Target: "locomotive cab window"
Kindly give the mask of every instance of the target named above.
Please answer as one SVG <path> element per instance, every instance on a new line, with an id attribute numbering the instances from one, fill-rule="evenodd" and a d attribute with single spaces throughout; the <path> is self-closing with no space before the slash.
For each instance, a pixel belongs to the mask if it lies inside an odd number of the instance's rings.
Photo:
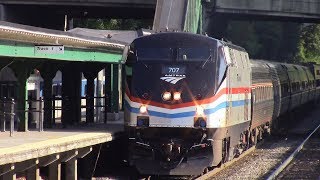
<path id="1" fill-rule="evenodd" d="M 180 61 L 198 61 L 211 62 L 215 59 L 212 56 L 211 52 L 212 50 L 208 48 L 178 48 L 178 56 L 177 60 Z"/>
<path id="2" fill-rule="evenodd" d="M 136 52 L 137 61 L 170 61 L 173 59 L 172 56 L 173 52 L 172 48 L 138 48 Z"/>

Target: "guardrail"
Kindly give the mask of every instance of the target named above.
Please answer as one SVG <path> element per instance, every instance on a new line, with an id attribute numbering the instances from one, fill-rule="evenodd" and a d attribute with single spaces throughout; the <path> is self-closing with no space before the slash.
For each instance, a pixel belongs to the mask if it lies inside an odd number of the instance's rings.
<path id="1" fill-rule="evenodd" d="M 10 118 L 10 136 L 12 137 L 14 133 L 15 125 L 15 119 L 16 113 L 20 112 L 25 113 L 38 113 L 38 131 L 40 132 L 44 131 L 44 121 L 43 117 L 44 109 L 44 101 L 42 97 L 38 99 L 29 99 L 25 101 L 28 103 L 28 109 L 26 110 L 22 110 L 14 108 L 16 103 L 14 98 L 9 98 L 3 97 L 5 98 L 0 99 L 0 132 L 6 132 L 7 128 L 6 126 L 7 124 L 8 119 Z M 88 106 L 87 103 L 85 106 L 81 106 L 81 108 L 93 108 L 91 109 L 100 108 L 104 108 L 103 112 L 104 118 L 104 123 L 108 122 L 107 121 L 107 118 L 108 96 L 103 96 L 99 97 L 93 97 L 95 101 L 97 99 L 102 99 L 103 102 L 101 104 L 92 106 Z M 56 119 L 56 111 L 62 111 L 62 105 L 60 106 L 56 106 L 56 102 L 57 100 L 61 100 L 62 102 L 63 98 L 61 97 L 57 97 L 53 96 L 49 101 L 53 102 L 52 103 L 52 109 L 49 110 L 52 111 L 52 117 L 54 122 Z M 86 100 L 91 97 L 85 96 L 87 97 L 81 97 L 81 99 L 86 99 Z M 35 107 L 34 103 L 39 103 Z"/>
<path id="2" fill-rule="evenodd" d="M 0 128 L 2 132 L 6 132 L 6 120 L 8 115 L 10 118 L 10 135 L 12 138 L 14 131 L 14 117 L 15 115 L 14 110 L 15 100 L 12 98 L 6 98 L 6 97 L 0 100 Z"/>
<path id="3" fill-rule="evenodd" d="M 108 105 L 107 105 L 108 103 L 107 102 L 109 101 L 108 96 L 97 96 L 93 97 L 94 100 L 102 99 L 102 104 L 99 105 L 89 106 L 87 104 L 85 105 L 81 105 L 81 108 L 89 108 L 93 109 L 97 108 L 101 107 L 99 108 L 104 108 L 104 113 L 103 111 L 104 115 L 103 113 L 104 117 L 104 123 L 108 122 L 107 121 L 107 111 Z M 81 96 L 81 100 L 86 100 L 91 98 L 92 97 L 86 96 L 82 97 Z M 98 114 L 97 115 L 98 117 Z"/>

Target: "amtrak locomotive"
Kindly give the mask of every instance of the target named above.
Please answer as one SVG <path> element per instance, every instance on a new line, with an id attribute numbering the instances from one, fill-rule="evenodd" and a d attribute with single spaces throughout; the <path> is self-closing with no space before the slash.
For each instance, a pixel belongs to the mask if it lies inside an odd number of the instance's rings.
<path id="1" fill-rule="evenodd" d="M 130 140 L 129 160 L 132 165 L 136 166 L 139 172 L 143 174 L 172 175 L 198 175 L 235 157 L 252 145 L 256 143 L 265 131 L 270 130 L 271 124 L 277 125 L 276 118 L 301 105 L 318 98 L 320 93 L 319 84 L 320 67 L 316 66 L 311 69 L 304 66 L 258 61 L 250 61 L 247 52 L 241 47 L 205 36 L 187 33 L 178 33 L 160 33 L 139 38 L 133 41 L 124 53 L 126 78 L 125 83 L 125 128 Z"/>

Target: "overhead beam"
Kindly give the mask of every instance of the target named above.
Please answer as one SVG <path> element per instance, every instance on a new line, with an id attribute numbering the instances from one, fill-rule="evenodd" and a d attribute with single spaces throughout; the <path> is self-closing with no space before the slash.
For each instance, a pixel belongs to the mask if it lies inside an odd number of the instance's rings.
<path id="1" fill-rule="evenodd" d="M 78 155 L 78 150 L 70 150 L 72 151 L 65 152 L 61 154 L 61 160 L 59 161 L 63 162 L 67 162 L 72 159 Z"/>
<path id="2" fill-rule="evenodd" d="M 12 163 L 13 164 L 8 164 L 0 166 L 0 176 L 2 176 L 7 173 L 14 170 L 15 168 L 14 164 Z"/>
<path id="3" fill-rule="evenodd" d="M 88 6 L 93 6 L 98 7 L 96 6 L 109 7 L 130 7 L 151 8 L 155 8 L 156 2 L 156 0 L 147 0 L 149 1 L 141 0 L 134 0 L 136 1 L 128 0 L 88 0 L 84 1 L 80 0 L 58 0 L 54 1 L 50 0 L 40 0 L 42 1 L 36 0 L 2 0 L 1 3 L 6 4 L 14 4 L 35 5 L 59 5 Z"/>
<path id="4" fill-rule="evenodd" d="M 56 155 L 51 155 L 39 158 L 39 165 L 40 167 L 44 167 L 49 165 L 53 163 L 59 159 L 60 159 L 60 155 L 58 154 L 54 154 Z"/>
<path id="5" fill-rule="evenodd" d="M 39 160 L 37 159 L 30 159 L 32 160 L 23 161 L 25 162 L 20 162 L 15 164 L 15 172 L 22 172 L 35 166 L 39 164 Z"/>
<path id="6" fill-rule="evenodd" d="M 77 158 L 82 158 L 89 154 L 92 150 L 93 149 L 90 145 L 90 147 L 86 147 L 78 150 L 79 153 L 78 154 Z"/>
<path id="7" fill-rule="evenodd" d="M 56 60 L 72 61 L 93 62 L 117 63 L 121 60 L 121 54 L 114 53 L 110 53 L 105 51 L 101 51 L 92 49 L 87 49 L 73 48 L 65 47 L 64 49 L 64 53 L 62 54 L 36 54 L 35 52 L 35 48 L 34 44 L 22 43 L 10 41 L 0 41 L 0 56 L 11 57 L 18 57 L 31 58 L 35 60 L 51 59 Z"/>

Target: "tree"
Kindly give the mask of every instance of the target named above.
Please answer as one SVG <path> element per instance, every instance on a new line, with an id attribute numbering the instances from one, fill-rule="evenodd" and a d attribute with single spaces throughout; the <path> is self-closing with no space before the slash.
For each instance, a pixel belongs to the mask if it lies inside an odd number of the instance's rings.
<path id="1" fill-rule="evenodd" d="M 256 35 L 254 27 L 254 23 L 245 21 L 233 21 L 229 23 L 227 30 L 227 37 L 229 41 L 229 39 L 235 44 L 244 47 L 248 52 L 250 55 L 250 57 L 257 58 L 257 56 L 261 50 L 262 46 L 258 41 L 257 35 Z"/>
<path id="2" fill-rule="evenodd" d="M 228 24 L 227 33 L 227 39 L 231 41 L 235 44 L 244 47 L 248 52 L 251 58 L 258 59 L 274 60 L 278 61 L 287 62 L 292 62 L 298 50 L 297 46 L 300 32 L 300 23 L 284 22 L 260 21 L 232 21 Z"/>
<path id="3" fill-rule="evenodd" d="M 298 52 L 296 58 L 297 61 L 308 62 L 315 62 L 320 63 L 320 24 L 311 24 L 313 25 L 305 26 L 302 30 L 301 35 L 299 41 L 298 48 Z"/>
<path id="4" fill-rule="evenodd" d="M 116 30 L 134 30 L 142 28 L 150 29 L 150 28 L 152 25 L 152 20 L 136 19 L 75 19 L 74 23 L 75 27 L 89 28 L 93 29 L 97 29 Z"/>

